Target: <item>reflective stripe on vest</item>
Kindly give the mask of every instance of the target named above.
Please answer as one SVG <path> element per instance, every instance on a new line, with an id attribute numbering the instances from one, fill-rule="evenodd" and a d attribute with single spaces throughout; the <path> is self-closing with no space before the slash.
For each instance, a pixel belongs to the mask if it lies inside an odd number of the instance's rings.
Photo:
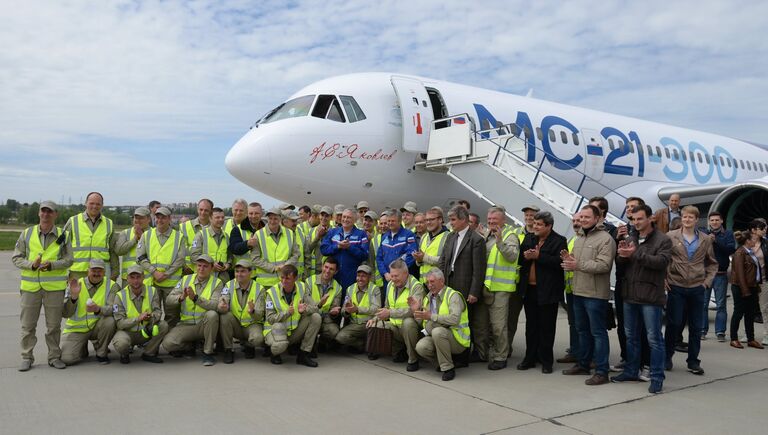
<path id="1" fill-rule="evenodd" d="M 357 296 L 358 292 L 358 286 L 356 282 L 347 288 L 347 299 L 354 305 L 359 308 L 370 308 L 370 299 L 374 288 L 376 287 L 374 283 L 370 282 L 365 290 L 363 297 L 359 301 Z M 360 314 L 357 312 L 351 314 L 351 318 L 354 324 L 364 324 L 373 317 L 372 315 Z"/>
<path id="2" fill-rule="evenodd" d="M 101 307 L 105 305 L 108 294 L 114 284 L 114 282 L 106 278 L 101 282 L 94 295 L 90 296 L 87 290 L 87 276 L 78 280 L 82 290 L 76 302 L 77 306 L 74 314 L 66 320 L 65 326 L 62 332 L 66 334 L 74 332 L 89 332 L 95 327 L 96 323 L 101 317 L 101 313 L 98 314 L 86 311 L 87 304 L 87 300 L 91 299 L 93 303 Z"/>
<path id="3" fill-rule="evenodd" d="M 143 298 L 141 312 L 138 311 L 131 297 L 131 293 L 127 287 L 122 289 L 117 295 L 125 308 L 126 312 L 126 317 L 130 319 L 139 317 L 143 313 L 152 313 L 152 309 L 151 302 L 155 293 L 154 287 L 145 285 L 143 291 Z M 142 329 L 146 322 L 137 322 L 129 331 L 138 332 Z"/>
<path id="4" fill-rule="evenodd" d="M 171 229 L 171 233 L 164 245 L 161 245 L 158 237 L 156 228 L 151 228 L 147 235 L 148 242 L 146 248 L 146 253 L 148 260 L 158 271 L 163 272 L 169 269 L 178 256 L 183 237 L 179 231 Z M 182 275 L 182 271 L 180 267 L 170 276 L 165 280 L 158 283 L 153 279 L 154 285 L 162 287 L 174 287 L 179 281 Z"/>
<path id="5" fill-rule="evenodd" d="M 121 256 L 121 276 L 124 283 L 127 277 L 127 269 L 133 265 L 137 264 L 136 251 L 138 245 L 134 245 L 127 254 Z M 132 226 L 131 228 L 123 230 L 122 234 L 125 234 L 128 238 L 128 240 L 132 240 L 135 236 L 135 230 Z M 148 273 L 144 270 L 144 278 L 148 277 Z"/>
<path id="6" fill-rule="evenodd" d="M 221 243 L 217 243 L 210 226 L 202 229 L 202 253 L 210 255 L 215 263 L 221 262 L 222 263 L 227 263 L 229 238 L 228 233 L 222 232 L 222 236 Z"/>
<path id="7" fill-rule="evenodd" d="M 442 252 L 446 237 L 445 236 L 450 232 L 444 231 L 439 234 L 433 239 L 429 233 L 426 233 L 421 239 L 419 245 L 419 250 L 423 252 L 426 255 L 439 257 Z M 420 280 L 423 284 L 426 280 L 425 276 L 429 270 L 437 266 L 426 264 L 422 264 L 420 267 Z"/>
<path id="8" fill-rule="evenodd" d="M 309 277 L 305 282 L 311 293 L 313 300 L 317 303 L 319 303 L 322 297 L 321 292 L 321 284 L 320 275 L 318 274 Z M 321 313 L 327 313 L 330 311 L 333 300 L 342 290 L 341 285 L 336 280 L 332 279 L 330 288 L 328 291 L 328 297 L 324 305 L 319 308 Z"/>
<path id="9" fill-rule="evenodd" d="M 413 287 L 420 283 L 411 275 L 408 276 L 408 282 L 395 301 L 394 294 L 396 289 L 392 281 L 388 282 L 387 291 L 387 299 L 390 309 L 405 309 L 409 308 L 407 298 L 412 295 Z M 389 321 L 394 325 L 399 327 L 403 324 L 403 319 L 396 319 L 390 317 Z"/>
<path id="10" fill-rule="evenodd" d="M 202 317 L 208 310 L 201 307 L 187 297 L 182 301 L 180 318 L 182 323 L 189 324 L 197 324 Z M 217 274 L 213 273 L 208 279 L 201 293 L 197 293 L 199 297 L 205 298 L 206 300 L 210 300 L 214 289 L 219 280 Z M 197 273 L 185 276 L 183 280 L 182 289 L 188 287 L 195 287 L 192 284 L 196 281 Z"/>
<path id="11" fill-rule="evenodd" d="M 253 316 L 247 309 L 248 302 L 251 301 L 255 303 L 258 298 L 259 293 L 263 290 L 262 286 L 251 280 L 246 299 L 242 305 L 239 300 L 238 291 L 239 285 L 236 279 L 233 279 L 226 284 L 226 288 L 229 289 L 230 295 L 230 310 L 234 317 L 237 319 L 241 326 L 246 328 L 256 323 L 257 323 Z"/>
<path id="12" fill-rule="evenodd" d="M 565 294 L 572 294 L 572 289 L 573 271 L 566 271 L 564 276 L 565 280 Z M 567 247 L 569 253 L 573 253 L 573 248 L 576 237 L 577 236 L 573 236 L 569 241 Z"/>
<path id="13" fill-rule="evenodd" d="M 373 251 L 373 263 L 372 268 L 374 272 L 373 281 L 377 286 L 382 287 L 384 282 L 383 281 L 383 277 L 378 269 L 378 265 L 376 261 L 377 254 L 380 247 L 382 238 L 382 234 L 378 234 L 371 238 L 371 242 Z"/>
<path id="14" fill-rule="evenodd" d="M 104 260 L 107 265 L 106 276 L 110 276 L 109 265 L 110 258 L 108 241 L 112 233 L 112 221 L 105 216 L 101 216 L 102 221 L 97 226 L 94 233 L 85 222 L 86 216 L 85 212 L 70 218 L 70 222 L 72 249 L 74 261 L 69 270 L 79 272 L 87 272 L 91 258 Z"/>
<path id="15" fill-rule="evenodd" d="M 241 225 L 233 226 L 233 229 L 236 229 L 240 235 L 242 240 L 247 242 L 252 236 L 253 232 L 243 229 Z M 244 259 L 250 261 L 250 250 L 242 255 L 233 255 L 234 259 L 233 261 L 235 264 L 240 260 Z M 255 278 L 257 274 L 256 270 L 252 268 L 251 275 L 251 279 Z M 226 233 L 229 235 L 231 240 L 231 232 Z"/>
<path id="16" fill-rule="evenodd" d="M 187 246 L 187 254 L 185 258 L 185 265 L 193 270 L 196 270 L 196 264 L 192 262 L 189 254 L 196 234 L 199 231 L 195 231 L 194 226 L 191 220 L 184 222 L 179 230 L 184 236 L 186 240 Z"/>
<path id="17" fill-rule="evenodd" d="M 271 300 L 275 311 L 279 313 L 288 311 L 290 305 L 294 306 L 294 313 L 287 319 L 280 323 L 286 323 L 286 335 L 290 336 L 292 332 L 298 325 L 301 315 L 298 310 L 298 305 L 304 297 L 306 289 L 304 283 L 296 282 L 293 299 L 290 303 L 284 300 L 284 293 L 281 285 L 276 285 L 267 290 L 266 297 Z M 272 330 L 272 326 L 265 316 L 263 331 L 264 337 Z"/>
<path id="18" fill-rule="evenodd" d="M 293 229 L 294 236 L 294 240 L 296 240 L 299 254 L 296 266 L 298 271 L 298 276 L 303 276 L 304 272 L 304 237 L 298 229 Z"/>
<path id="19" fill-rule="evenodd" d="M 485 287 L 492 291 L 515 292 L 518 279 L 518 263 L 517 259 L 513 262 L 508 261 L 500 252 L 495 243 L 489 252 L 484 283 Z M 515 235 L 510 226 L 505 225 L 501 232 L 502 236 L 502 241 L 506 241 L 509 237 Z"/>
<path id="20" fill-rule="evenodd" d="M 66 269 L 62 269 L 46 271 L 22 269 L 20 287 L 21 291 L 36 292 L 42 289 L 48 291 L 62 291 L 66 289 L 68 273 Z M 44 250 L 39 237 L 39 224 L 27 229 L 24 234 L 27 248 L 27 261 L 34 262 L 39 255 L 42 262 L 55 262 L 59 257 L 61 246 L 55 241 L 50 244 Z M 60 228 L 54 226 L 53 230 L 57 241 L 63 231 Z"/>
<path id="21" fill-rule="evenodd" d="M 290 257 L 294 239 L 292 231 L 288 231 L 286 228 L 281 226 L 279 240 L 277 244 L 269 233 L 268 226 L 258 231 L 256 235 L 259 241 L 262 259 L 272 266 L 276 266 L 284 264 Z M 275 286 L 279 281 L 278 274 L 255 266 L 257 273 L 256 280 L 263 286 Z"/>
<path id="22" fill-rule="evenodd" d="M 459 294 L 463 308 L 460 317 L 459 324 L 450 326 L 450 329 L 457 342 L 464 347 L 470 347 L 470 329 L 468 319 L 468 311 L 467 306 L 462 295 L 458 292 L 447 286 L 445 289 L 444 295 L 437 313 L 440 316 L 446 316 L 450 315 L 449 304 L 450 306 L 450 300 L 454 294 Z M 430 311 L 430 298 L 429 294 L 424 299 L 423 306 L 426 311 Z"/>
<path id="23" fill-rule="evenodd" d="M 322 264 L 327 257 L 321 254 L 320 249 L 321 240 L 319 240 L 315 248 L 312 252 L 307 254 L 310 255 L 309 266 L 305 272 L 306 274 L 310 275 L 310 276 L 320 272 L 322 268 Z M 320 226 L 319 225 L 312 228 L 309 234 L 309 240 L 312 241 L 315 237 Z"/>

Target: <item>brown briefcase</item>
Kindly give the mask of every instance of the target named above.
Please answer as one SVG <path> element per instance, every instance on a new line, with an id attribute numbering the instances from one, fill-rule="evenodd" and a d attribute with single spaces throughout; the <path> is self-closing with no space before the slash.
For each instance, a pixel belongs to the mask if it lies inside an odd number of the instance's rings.
<path id="1" fill-rule="evenodd" d="M 373 354 L 386 355 L 391 355 L 392 349 L 392 331 L 386 328 L 384 321 L 377 320 L 373 327 L 367 328 L 366 352 Z"/>

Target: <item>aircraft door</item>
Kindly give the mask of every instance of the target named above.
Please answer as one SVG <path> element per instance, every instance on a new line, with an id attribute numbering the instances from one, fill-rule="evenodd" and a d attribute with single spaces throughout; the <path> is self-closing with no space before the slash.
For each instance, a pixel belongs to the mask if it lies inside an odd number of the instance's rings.
<path id="1" fill-rule="evenodd" d="M 429 96 L 424 84 L 418 80 L 411 78 L 399 76 L 391 76 L 391 82 L 400 103 L 402 122 L 402 142 L 403 150 L 407 152 L 427 153 L 431 123 L 434 119 Z"/>
<path id="2" fill-rule="evenodd" d="M 584 172 L 586 176 L 596 181 L 601 180 L 604 172 L 604 159 L 603 161 L 604 151 L 602 137 L 597 131 L 588 129 L 582 129 L 581 132 L 584 143 L 584 162 L 585 160 Z"/>

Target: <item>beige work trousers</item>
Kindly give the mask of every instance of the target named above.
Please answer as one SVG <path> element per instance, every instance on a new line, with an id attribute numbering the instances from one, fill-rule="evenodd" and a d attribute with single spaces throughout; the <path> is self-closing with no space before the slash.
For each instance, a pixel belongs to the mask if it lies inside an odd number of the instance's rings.
<path id="1" fill-rule="evenodd" d="M 169 328 L 173 328 L 177 325 L 180 320 L 180 305 L 173 307 L 166 307 L 166 300 L 169 294 L 173 291 L 175 287 L 165 287 L 155 286 L 155 288 L 158 293 L 164 315 L 164 321 L 168 324 Z"/>
<path id="2" fill-rule="evenodd" d="M 353 346 L 359 349 L 364 349 L 367 336 L 367 329 L 365 324 L 358 324 L 352 323 L 344 326 L 338 333 L 335 338 L 336 341 L 342 345 Z"/>
<path id="3" fill-rule="evenodd" d="M 113 317 L 103 317 L 98 320 L 93 328 L 87 332 L 72 332 L 62 334 L 61 349 L 62 354 L 61 359 L 66 365 L 74 365 L 81 361 L 89 340 L 94 342 L 94 349 L 98 357 L 107 357 L 109 343 L 116 331 L 116 325 Z"/>
<path id="4" fill-rule="evenodd" d="M 48 351 L 47 362 L 61 358 L 60 338 L 61 334 L 62 304 L 64 297 L 64 291 L 52 291 L 40 290 L 36 292 L 21 291 L 20 305 L 21 309 L 20 315 L 21 329 L 21 358 L 34 361 L 34 348 L 37 342 L 36 330 L 40 314 L 41 308 L 45 309 L 45 317 L 46 329 L 45 338 Z"/>
<path id="5" fill-rule="evenodd" d="M 319 313 L 313 313 L 310 315 L 303 315 L 300 320 L 296 328 L 292 331 L 290 336 L 286 334 L 287 329 L 285 324 L 281 322 L 272 325 L 272 329 L 265 337 L 265 344 L 270 347 L 271 353 L 276 356 L 280 355 L 286 351 L 289 345 L 299 343 L 301 351 L 311 352 L 318 334 L 321 328 L 322 318 Z"/>
<path id="6" fill-rule="evenodd" d="M 180 323 L 171 329 L 165 337 L 162 343 L 164 348 L 169 352 L 175 352 L 187 350 L 194 348 L 196 342 L 200 340 L 204 340 L 204 353 L 211 355 L 214 353 L 214 347 L 219 327 L 219 314 L 215 311 L 210 310 L 205 312 L 201 319 L 195 324 Z"/>
<path id="7" fill-rule="evenodd" d="M 452 355 L 464 352 L 466 348 L 457 342 L 450 328 L 444 327 L 434 327 L 429 336 L 426 336 L 419 340 L 416 346 L 417 353 L 422 357 L 433 362 L 436 359 L 442 372 L 444 372 L 454 368 Z"/>
<path id="8" fill-rule="evenodd" d="M 159 349 L 161 343 L 169 331 L 169 327 L 165 321 L 160 321 L 157 325 L 159 330 L 157 335 L 148 339 L 143 336 L 141 332 L 118 330 L 115 334 L 112 340 L 112 346 L 121 356 L 129 353 L 131 346 L 145 344 L 142 355 L 153 356 L 157 356 Z"/>
<path id="9" fill-rule="evenodd" d="M 420 332 L 420 328 L 415 319 L 409 317 L 404 319 L 402 325 L 398 327 L 394 325 L 390 322 L 386 322 L 386 327 L 392 331 L 392 351 L 395 356 L 405 347 L 408 357 L 408 363 L 416 363 L 418 360 L 418 355 L 415 349 L 416 345 L 419 340 Z"/>
<path id="10" fill-rule="evenodd" d="M 246 346 L 254 348 L 264 346 L 263 328 L 261 324 L 255 323 L 247 327 L 243 327 L 239 321 L 231 313 L 227 313 L 219 316 L 220 321 L 219 331 L 224 349 L 227 350 L 234 350 L 234 338 L 240 340 Z"/>

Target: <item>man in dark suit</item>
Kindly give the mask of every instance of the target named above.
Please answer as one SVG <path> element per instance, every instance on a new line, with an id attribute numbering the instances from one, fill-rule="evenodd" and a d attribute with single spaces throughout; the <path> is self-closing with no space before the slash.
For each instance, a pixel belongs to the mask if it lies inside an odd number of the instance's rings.
<path id="1" fill-rule="evenodd" d="M 482 299 L 487 259 L 485 241 L 479 234 L 469 228 L 469 212 L 465 207 L 455 206 L 447 213 L 451 223 L 452 231 L 446 238 L 443 250 L 438 263 L 438 267 L 446 277 L 446 285 L 461 293 L 468 302 L 469 312 L 469 320 L 475 355 L 474 360 L 487 361 L 487 356 L 489 329 L 488 308 Z"/>
<path id="2" fill-rule="evenodd" d="M 567 250 L 567 240 L 553 230 L 554 220 L 550 212 L 537 212 L 534 218 L 533 233 L 527 234 L 521 245 L 521 275 L 519 291 L 523 294 L 526 319 L 526 352 L 523 360 L 517 367 L 520 371 L 535 367 L 537 362 L 541 362 L 543 374 L 552 373 L 553 351 L 558 305 L 563 300 L 564 288 L 564 273 L 561 263 L 560 251 Z"/>

